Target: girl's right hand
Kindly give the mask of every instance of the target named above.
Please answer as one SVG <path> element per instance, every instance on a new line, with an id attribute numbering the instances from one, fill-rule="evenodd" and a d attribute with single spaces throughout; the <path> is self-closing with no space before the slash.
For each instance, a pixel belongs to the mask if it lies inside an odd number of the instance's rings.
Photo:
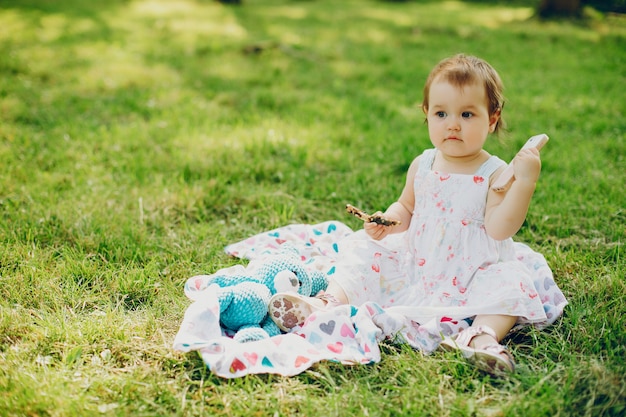
<path id="1" fill-rule="evenodd" d="M 388 235 L 392 226 L 386 226 L 382 225 L 372 222 L 365 222 L 364 225 L 364 230 L 372 239 L 376 240 L 380 240 Z M 374 214 L 374 216 L 378 215 L 382 216 L 384 214 L 379 211 Z"/>

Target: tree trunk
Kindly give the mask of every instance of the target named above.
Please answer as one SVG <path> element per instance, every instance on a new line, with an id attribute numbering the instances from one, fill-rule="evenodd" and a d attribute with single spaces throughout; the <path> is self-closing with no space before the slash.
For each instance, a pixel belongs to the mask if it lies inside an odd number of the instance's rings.
<path id="1" fill-rule="evenodd" d="M 542 0 L 538 8 L 538 13 L 540 17 L 571 17 L 580 16 L 582 10 L 581 1 L 579 0 Z"/>

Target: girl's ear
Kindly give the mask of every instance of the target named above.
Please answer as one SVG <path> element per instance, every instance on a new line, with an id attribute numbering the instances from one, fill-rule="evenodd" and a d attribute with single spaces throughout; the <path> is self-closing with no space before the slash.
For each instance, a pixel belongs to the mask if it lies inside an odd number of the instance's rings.
<path id="1" fill-rule="evenodd" d="M 489 121 L 489 132 L 492 133 L 494 132 L 500 119 L 501 111 L 501 109 L 498 109 L 490 116 Z"/>
<path id="2" fill-rule="evenodd" d="M 428 125 L 428 109 L 427 105 L 422 105 L 422 109 L 423 111 L 426 116 L 424 120 L 424 124 Z"/>

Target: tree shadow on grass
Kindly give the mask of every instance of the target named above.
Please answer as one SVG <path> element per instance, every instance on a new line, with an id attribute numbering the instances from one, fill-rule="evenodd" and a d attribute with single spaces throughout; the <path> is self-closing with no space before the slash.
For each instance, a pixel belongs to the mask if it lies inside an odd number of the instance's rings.
<path id="1" fill-rule="evenodd" d="M 93 17 L 103 11 L 121 6 L 130 2 L 130 0 L 111 0 L 99 2 L 78 0 L 0 0 L 0 9 L 18 9 L 26 11 L 37 11 L 50 14 L 59 13 L 78 16 L 86 16 Z"/>

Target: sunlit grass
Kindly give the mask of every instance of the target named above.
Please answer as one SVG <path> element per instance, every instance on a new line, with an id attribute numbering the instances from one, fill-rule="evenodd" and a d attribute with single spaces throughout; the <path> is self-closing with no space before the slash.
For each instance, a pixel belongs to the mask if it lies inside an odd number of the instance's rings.
<path id="1" fill-rule="evenodd" d="M 532 17 L 532 4 L 446 1 L 394 2 L 372 1 L 246 1 L 239 7 L 212 1 L 84 1 L 0 0 L 0 347 L 0 408 L 6 415 L 317 415 L 321 410 L 330 415 L 619 415 L 624 412 L 624 318 L 625 160 L 624 81 L 626 21 L 621 16 L 600 16 L 577 22 L 540 22 Z M 429 143 L 420 108 L 422 84 L 430 68 L 443 57 L 459 52 L 474 53 L 492 62 L 505 80 L 509 134 L 489 140 L 487 150 L 509 160 L 529 135 L 546 131 L 552 139 L 543 152 L 543 171 L 527 221 L 517 237 L 545 254 L 571 304 L 561 322 L 544 332 L 529 330 L 515 336 L 511 345 L 519 371 L 508 380 L 492 380 L 456 356 L 439 353 L 425 357 L 411 349 L 384 344 L 382 363 L 359 367 L 323 363 L 296 377 L 253 376 L 227 382 L 211 374 L 196 355 L 181 355 L 170 348 L 188 302 L 181 290 L 187 277 L 239 263 L 223 254 L 223 246 L 258 232 L 290 223 L 314 223 L 337 218 L 356 228 L 361 225 L 342 211 L 347 201 L 370 210 L 385 208 L 399 193 L 408 164 Z"/>

